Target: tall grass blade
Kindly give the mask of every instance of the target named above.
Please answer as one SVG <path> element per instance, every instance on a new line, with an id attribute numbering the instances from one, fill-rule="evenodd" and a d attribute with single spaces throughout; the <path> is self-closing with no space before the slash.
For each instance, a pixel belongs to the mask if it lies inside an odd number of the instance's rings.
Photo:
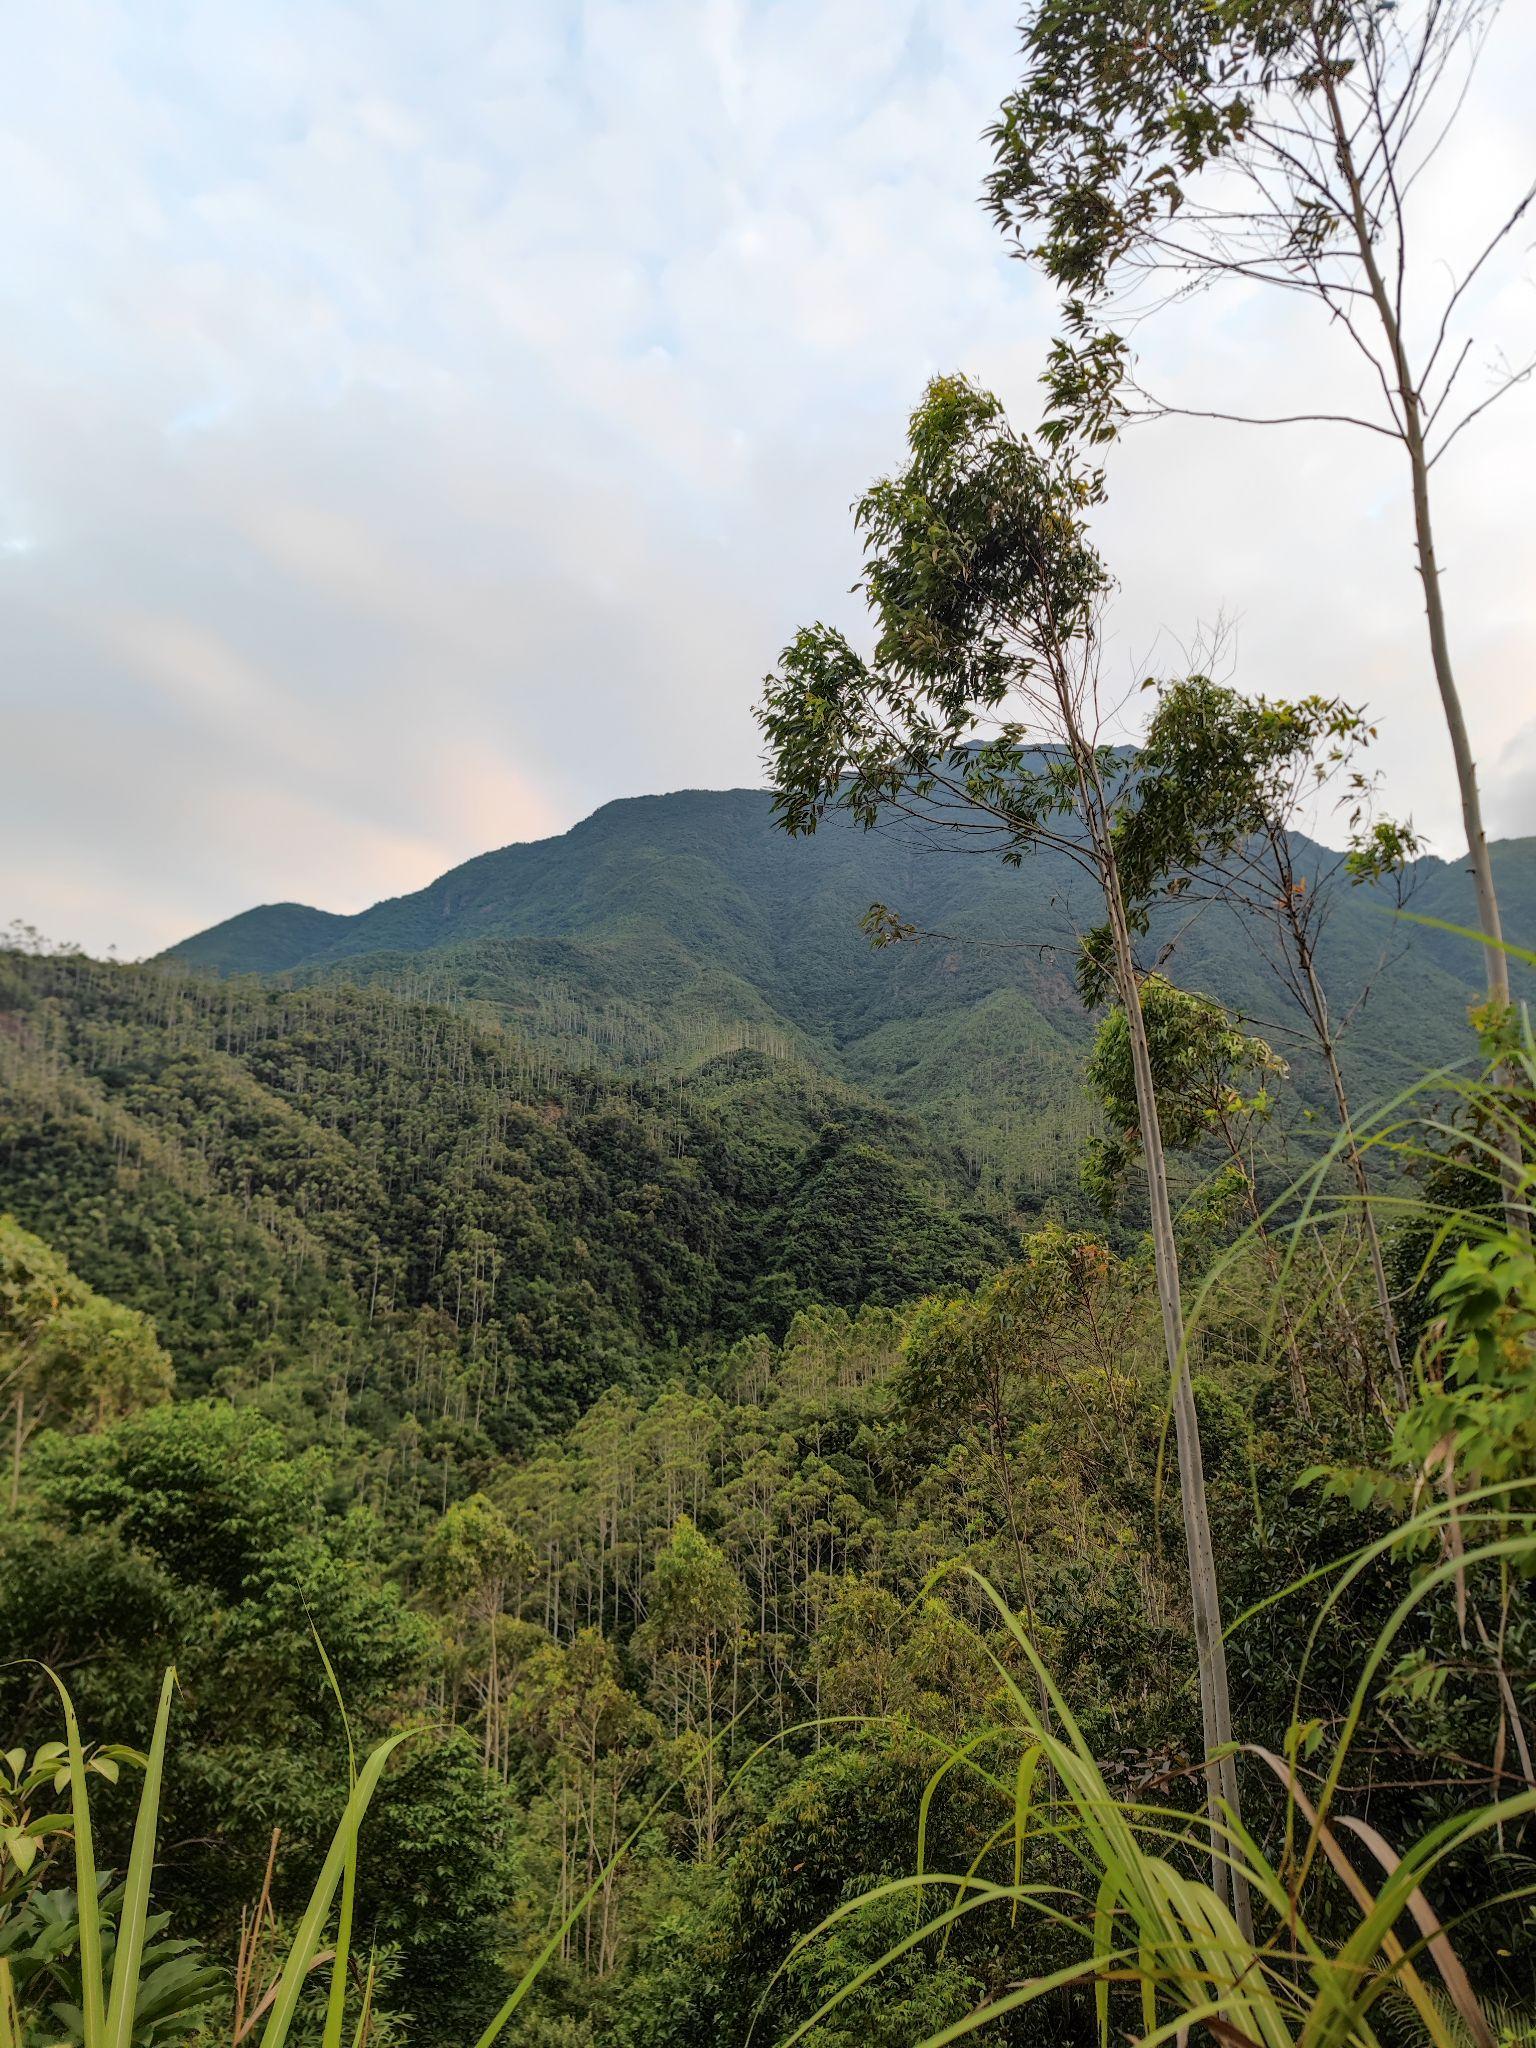
<path id="1" fill-rule="evenodd" d="M 1091 1920 L 1077 1927 L 1086 1950 L 1078 1964 L 1023 1983 L 930 2036 L 920 2048 L 937 2048 L 983 2029 L 1067 1981 L 1092 1989 L 1095 2013 L 1082 2034 L 1105 2045 L 1116 2036 L 1116 1992 L 1138 1996 L 1142 2048 L 1214 2040 L 1226 2048 L 1383 2048 L 1374 2008 L 1383 2000 L 1408 2007 L 1422 2048 L 1496 2048 L 1497 2037 L 1424 1887 L 1464 1845 L 1536 1813 L 1536 1789 L 1450 1817 L 1422 1834 L 1400 1857 L 1368 1823 L 1331 1812 L 1344 1762 L 1380 1668 L 1409 1615 L 1445 1581 L 1455 1562 L 1445 1560 L 1418 1575 L 1370 1647 L 1319 1792 L 1309 1798 L 1290 1759 L 1245 1745 L 1271 1771 L 1287 1795 L 1281 1867 L 1224 1806 L 1218 1849 L 1273 1924 L 1265 1939 L 1251 1939 L 1214 1888 L 1183 1868 L 1198 1846 L 1190 1811 L 1117 1798 L 1016 1615 L 983 1575 L 958 1560 L 933 1575 L 957 1572 L 980 1590 L 1041 1682 L 1044 1706 L 1013 1679 L 988 1640 L 978 1638 L 1018 1712 L 1022 1753 L 1006 1819 L 963 1879 L 927 1869 L 845 1902 L 802 1939 L 775 1977 L 841 1920 L 901 1891 L 953 1885 L 955 1902 L 849 1977 L 785 2041 L 803 2039 L 890 1963 L 979 1909 L 1000 1904 L 1068 1925 L 1043 1888 L 1022 1883 L 1021 1838 L 1044 1837 L 1081 1868 Z M 1360 1915 L 1342 1940 L 1309 1926 L 1300 1896 L 1314 1862 L 1330 1866 Z M 1534 1554 L 1531 1536 L 1474 1544 L 1468 1562 L 1505 1564 Z M 1365 1844 L 1384 1874 L 1374 1889 L 1342 1850 L 1343 1829 Z M 1328 1602 L 1403 1531 L 1346 1559 Z M 1472 1495 L 1471 1516 L 1498 1521 L 1507 1482 Z M 1009 1847 L 1010 1881 L 992 1885 L 979 1872 L 987 1854 Z M 934 1781 L 956 1766 L 976 1767 L 969 1746 L 952 1746 Z M 1416 1922 L 1417 1940 L 1397 1933 L 1405 1916 Z M 1427 1525 L 1444 1518 L 1439 1506 L 1416 1519 Z M 1055 1813 L 1038 1805 L 1042 1778 Z M 1424 1980 L 1431 1963 L 1445 1989 Z M 1059 1732 L 1043 1725 L 1049 1709 Z"/>
<path id="2" fill-rule="evenodd" d="M 371 1955 L 365 1979 L 361 2007 L 353 2042 L 353 2048 L 366 2048 L 372 2021 L 372 2010 L 376 1972 L 376 1960 Z"/>
<path id="3" fill-rule="evenodd" d="M 1051 1896 L 1071 1896 L 1052 1885 L 1005 1887 L 968 1873 L 962 1876 L 944 1874 L 890 1879 L 837 1906 L 799 1940 L 765 1987 L 746 2038 L 749 2047 L 767 2000 L 793 1962 L 827 1931 L 881 1901 L 916 1892 L 920 1908 L 927 1889 L 940 1886 L 956 1892 L 955 1902 L 929 1918 L 840 1985 L 813 2013 L 777 2042 L 777 2048 L 794 2048 L 847 2000 L 873 1980 L 886 1967 L 930 1939 L 947 1940 L 949 1932 L 972 1912 L 1012 1901 L 1034 1905 L 1042 1917 L 1076 1932 L 1080 1924 L 1048 1902 Z"/>
<path id="4" fill-rule="evenodd" d="M 1490 940 L 1487 934 L 1453 922 L 1402 908 L 1396 908 L 1390 913 L 1400 920 L 1461 937 L 1483 947 L 1491 947 L 1512 958 L 1536 967 L 1536 953 L 1506 939 Z"/>
<path id="5" fill-rule="evenodd" d="M 1438 1918 L 1421 1889 L 1415 1886 L 1407 1905 L 1434 1960 L 1452 2002 L 1466 2026 L 1475 2048 L 1496 2048 L 1495 2036 L 1483 2013 L 1465 1971 Z M 1369 1848 L 1390 1879 L 1400 1867 L 1401 1860 L 1377 1830 L 1356 1817 L 1340 1816 L 1337 1825 L 1354 1833 Z"/>
<path id="6" fill-rule="evenodd" d="M 21 2026 L 10 1962 L 0 1956 L 0 2048 L 23 2048 Z"/>
<path id="7" fill-rule="evenodd" d="M 81 2004 L 83 2048 L 106 2048 L 101 1924 L 86 1766 L 76 1713 L 69 1691 L 52 1667 L 43 1667 L 59 1695 L 65 1719 L 70 1781 L 82 1992 Z"/>
<path id="8" fill-rule="evenodd" d="M 357 1867 L 357 1845 L 354 1837 L 345 1857 L 342 1877 L 341 1902 L 322 2041 L 322 2048 L 341 2048 L 347 1979 L 354 1914 Z"/>
<path id="9" fill-rule="evenodd" d="M 346 1986 L 354 1915 L 357 1868 L 357 1843 L 354 1835 L 344 1861 L 340 1912 L 321 2048 L 341 2048 L 345 2011 Z M 356 1752 L 349 1717 L 337 1676 L 320 1634 L 311 1619 L 311 1631 L 340 1714 L 348 1751 L 349 1797 L 356 1788 L 357 1778 Z"/>
<path id="10" fill-rule="evenodd" d="M 118 1926 L 106 2020 L 106 2048 L 131 2048 L 155 1854 L 158 1817 L 170 1707 L 177 1677 L 173 1666 L 164 1675 L 151 1745 L 146 1760 Z"/>
<path id="11" fill-rule="evenodd" d="M 946 2044 L 964 2038 L 1009 2012 L 1016 2011 L 1053 1991 L 1081 1981 L 1100 1968 L 1102 1962 L 1118 1965 L 1131 1959 L 1130 1951 L 1107 1958 L 1093 1958 L 1066 1966 L 1015 1988 L 923 2040 L 916 2048 L 946 2048 Z"/>
<path id="12" fill-rule="evenodd" d="M 261 2048 L 284 2048 L 308 1971 L 319 1951 L 321 1936 L 348 1856 L 355 1853 L 356 1836 L 389 1756 L 407 1739 L 410 1731 L 404 1731 L 381 1742 L 364 1762 L 296 1933 L 261 2040 Z"/>

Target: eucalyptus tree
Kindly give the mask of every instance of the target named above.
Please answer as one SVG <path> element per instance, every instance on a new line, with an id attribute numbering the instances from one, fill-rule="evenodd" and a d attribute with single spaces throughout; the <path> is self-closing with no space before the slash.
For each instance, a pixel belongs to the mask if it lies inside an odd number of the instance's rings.
<path id="1" fill-rule="evenodd" d="M 1166 1145 L 1172 1150 L 1191 1151 L 1210 1138 L 1218 1140 L 1227 1153 L 1221 1209 L 1230 1215 L 1227 1194 L 1233 1183 L 1246 1208 L 1284 1336 L 1293 1396 L 1299 1413 L 1308 1418 L 1311 1411 L 1305 1364 L 1282 1266 L 1260 1204 L 1253 1154 L 1257 1135 L 1275 1108 L 1271 1084 L 1287 1075 L 1287 1065 L 1264 1040 L 1243 1030 L 1219 1004 L 1151 973 L 1141 983 L 1141 1002 Z M 1090 1191 L 1106 1209 L 1114 1207 L 1140 1139 L 1127 1014 L 1117 1006 L 1102 1019 L 1086 1071 L 1087 1084 L 1105 1113 L 1110 1130 L 1091 1145 L 1083 1176 Z"/>
<path id="2" fill-rule="evenodd" d="M 425 1551 L 425 1575 L 429 1585 L 462 1622 L 476 1622 L 486 1630 L 485 1714 L 482 1735 L 482 1758 L 485 1768 L 506 1775 L 508 1766 L 499 1631 L 509 1601 L 527 1587 L 536 1572 L 533 1550 L 493 1501 L 479 1493 L 450 1506 L 432 1530 Z"/>
<path id="3" fill-rule="evenodd" d="M 1171 297 L 1221 279 L 1268 286 L 1309 302 L 1351 342 L 1364 369 L 1365 411 L 1330 395 L 1310 411 L 1256 423 L 1318 418 L 1353 425 L 1398 444 L 1406 461 L 1432 665 L 1452 746 L 1492 998 L 1509 1002 L 1508 968 L 1474 762 L 1455 675 L 1432 517 L 1431 482 L 1435 465 L 1466 427 L 1534 366 L 1503 366 L 1483 390 L 1463 396 L 1462 377 L 1474 342 L 1461 330 L 1469 291 L 1516 229 L 1536 191 L 1523 185 L 1455 268 L 1423 261 L 1412 238 L 1414 190 L 1459 110 L 1498 0 L 1131 0 L 1032 0 L 1022 24 L 1023 76 L 991 132 L 996 154 L 986 193 L 996 219 L 1062 290 L 1066 323 L 1048 374 L 1061 428 L 1112 438 L 1136 401 L 1170 412 L 1129 383 L 1129 344 L 1111 323 L 1142 319 Z"/>
<path id="4" fill-rule="evenodd" d="M 531 1758 L 544 1767 L 548 1804 L 533 1803 L 530 1834 L 546 1830 L 558 1861 L 555 1913 L 562 1955 L 569 1961 L 578 1956 L 600 1977 L 615 1966 L 620 1936 L 620 1890 L 626 1874 L 622 1843 L 636 1819 L 635 1794 L 656 1757 L 656 1720 L 625 1686 L 616 1649 L 596 1627 L 579 1629 L 568 1645 L 545 1641 L 528 1655 L 512 1705 L 518 1733 Z M 548 1897 L 536 1901 L 539 1919 L 550 1914 Z"/>
<path id="5" fill-rule="evenodd" d="M 1346 1023 L 1333 1013 L 1319 963 L 1319 949 L 1342 885 L 1399 883 L 1418 845 L 1411 828 L 1373 812 L 1374 786 L 1358 761 L 1375 730 L 1357 709 L 1319 695 L 1289 703 L 1247 697 L 1199 674 L 1163 686 L 1142 747 L 1117 803 L 1113 834 L 1131 925 L 1144 934 L 1157 903 L 1219 900 L 1239 910 L 1247 928 L 1266 934 L 1260 954 L 1304 1022 L 1327 1076 L 1376 1292 L 1382 1340 L 1398 1402 L 1406 1400 L 1407 1386 L 1369 1176 L 1338 1052 Z M 1297 836 L 1307 808 L 1330 793 L 1348 812 L 1349 846 L 1333 853 Z M 1104 927 L 1086 946 L 1079 979 L 1088 1000 L 1101 1000 L 1113 987 L 1111 933 Z"/>
<path id="6" fill-rule="evenodd" d="M 868 659 L 840 631 L 819 623 L 796 633 L 767 682 L 758 714 L 766 737 L 778 823 L 792 835 L 809 834 L 835 809 L 866 829 L 894 817 L 951 844 L 970 844 L 1016 866 L 1037 848 L 1052 846 L 1089 875 L 1105 899 L 1111 972 L 1130 1027 L 1163 1336 L 1170 1373 L 1206 1754 L 1214 1883 L 1224 1889 L 1226 1867 L 1219 1852 L 1220 1800 L 1237 1807 L 1227 1669 L 1198 1421 L 1187 1365 L 1179 1269 L 1158 1111 L 1112 825 L 1117 758 L 1102 742 L 1099 697 L 1100 616 L 1111 582 L 1085 526 L 1103 485 L 1066 440 L 1043 450 L 1011 427 L 997 398 L 958 375 L 934 378 L 909 422 L 906 468 L 874 484 L 855 506 L 865 554 L 861 583 L 875 634 Z"/>
<path id="7" fill-rule="evenodd" d="M 728 1675 L 734 1692 L 744 1634 L 746 1602 L 743 1588 L 727 1556 L 684 1514 L 679 1517 L 670 1542 L 658 1557 L 646 1585 L 646 1617 L 633 1634 L 633 1652 L 651 1667 L 658 1702 L 670 1710 L 677 1755 L 701 1860 L 712 1861 L 717 1847 L 723 1774 L 719 1742 L 728 1719 L 725 1688 Z"/>

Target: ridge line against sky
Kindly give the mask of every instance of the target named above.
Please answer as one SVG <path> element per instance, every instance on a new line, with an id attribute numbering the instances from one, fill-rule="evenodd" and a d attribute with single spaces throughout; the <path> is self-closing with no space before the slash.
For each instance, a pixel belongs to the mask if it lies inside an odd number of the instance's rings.
<path id="1" fill-rule="evenodd" d="M 982 215 L 983 127 L 1015 74 L 1013 9 L 972 0 L 559 0 L 195 5 L 59 0 L 22 9 L 0 95 L 0 206 L 10 255 L 0 353 L 0 582 L 9 634 L 0 698 L 11 766 L 0 832 L 1 910 L 95 949 L 143 954 L 259 902 L 298 900 L 345 912 L 417 888 L 484 849 L 561 830 L 613 797 L 761 779 L 751 705 L 780 644 L 807 617 L 857 623 L 849 500 L 899 454 L 906 413 L 934 369 L 970 370 L 1031 422 L 1053 305 Z M 1130 680 L 1222 613 L 1235 619 L 1235 680 L 1248 689 L 1339 692 L 1379 714 L 1387 797 L 1457 852 L 1454 783 L 1424 646 L 1401 465 L 1368 436 L 1166 422 L 1113 450 L 1101 539 L 1121 584 L 1109 664 Z M 1437 475 L 1451 622 L 1494 834 L 1517 837 L 1536 826 L 1536 395 L 1527 387 L 1464 439 Z M 1187 403 L 1291 405 L 1348 368 L 1336 340 L 1268 294 L 1200 298 L 1146 336 L 1148 382 Z M 1426 250 L 1454 252 L 1528 176 L 1536 9 L 1508 7 L 1423 214 Z M 1473 374 L 1536 331 L 1528 249 L 1483 291 Z"/>

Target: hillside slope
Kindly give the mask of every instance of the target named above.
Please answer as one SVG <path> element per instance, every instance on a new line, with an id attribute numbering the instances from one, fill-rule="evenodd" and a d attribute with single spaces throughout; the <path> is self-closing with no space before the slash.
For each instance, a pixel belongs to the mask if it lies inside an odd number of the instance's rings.
<path id="1" fill-rule="evenodd" d="M 1070 1181 L 1087 1123 L 1077 1077 L 1088 1029 L 1071 981 L 1076 937 L 1100 915 L 1092 887 L 1067 857 L 1045 851 L 1012 870 L 988 855 L 958 854 L 909 829 L 866 833 L 834 815 L 812 839 L 793 841 L 775 826 L 764 791 L 688 791 L 609 804 L 562 836 L 488 852 L 418 891 L 344 918 L 285 905 L 254 910 L 179 944 L 170 957 L 207 972 L 385 984 L 436 1000 L 478 999 L 564 1059 L 586 1066 L 683 1069 L 737 1046 L 798 1055 L 924 1119 L 1008 1198 Z M 1466 1049 L 1465 1014 L 1481 979 L 1476 945 L 1399 922 L 1372 892 L 1342 890 L 1322 945 L 1324 969 L 1339 1014 L 1354 1014 L 1345 1053 L 1355 1084 L 1373 1098 Z M 1172 946 L 1170 972 L 1230 1003 L 1295 1059 L 1303 1096 L 1320 1095 L 1284 995 L 1237 919 L 1212 908 L 1191 921 L 1153 930 L 1148 960 Z M 1454 864 L 1425 859 L 1411 876 L 1410 907 L 1452 923 L 1472 917 L 1471 882 Z M 1536 915 L 1536 839 L 1497 848 L 1514 930 Z M 877 899 L 936 938 L 875 952 L 859 937 L 858 918 Z"/>
<path id="2" fill-rule="evenodd" d="M 353 1358 L 359 1380 L 430 1379 L 445 1414 L 484 1416 L 499 1440 L 578 1414 L 602 1388 L 669 1354 L 784 1325 L 806 1303 L 898 1302 L 982 1271 L 1007 1244 L 1000 1224 L 972 1203 L 959 1158 L 928 1143 L 918 1125 L 802 1063 L 740 1049 L 704 1062 L 686 1082 L 574 1074 L 497 1023 L 380 991 L 222 984 L 172 970 L 0 953 L 0 1207 L 58 1247 L 89 1284 L 153 1315 L 187 1385 L 262 1374 L 299 1355 Z"/>

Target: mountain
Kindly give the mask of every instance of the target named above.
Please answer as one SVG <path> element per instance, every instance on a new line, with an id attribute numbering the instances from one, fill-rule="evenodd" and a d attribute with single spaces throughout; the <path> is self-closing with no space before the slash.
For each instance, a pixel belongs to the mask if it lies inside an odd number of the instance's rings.
<path id="1" fill-rule="evenodd" d="M 563 835 L 486 853 L 419 890 L 345 918 L 290 904 L 257 908 L 180 943 L 165 957 L 205 972 L 384 985 L 436 1000 L 475 1001 L 576 1065 L 677 1070 L 739 1045 L 798 1058 L 927 1122 L 937 1139 L 958 1143 L 985 1184 L 1011 1197 L 1069 1180 L 1088 1124 L 1077 1077 L 1089 1028 L 1072 985 L 1076 935 L 1099 920 L 1094 888 L 1066 855 L 1044 850 L 1013 870 L 986 852 L 959 853 L 912 828 L 866 832 L 834 814 L 811 839 L 791 840 L 775 825 L 765 791 L 688 791 L 610 803 Z M 1476 944 L 1395 920 L 1381 895 L 1343 889 L 1323 939 L 1322 962 L 1339 1014 L 1354 1012 L 1345 1065 L 1373 1098 L 1466 1051 L 1465 1013 L 1481 982 Z M 1172 947 L 1168 972 L 1225 1000 L 1296 1056 L 1302 1093 L 1317 1093 L 1304 1048 L 1293 1048 L 1286 998 L 1237 919 L 1210 908 L 1188 923 L 1155 927 L 1148 955 Z M 1457 924 L 1474 917 L 1470 879 L 1457 865 L 1426 858 L 1409 877 L 1413 911 Z M 1536 931 L 1536 839 L 1495 849 L 1512 931 Z M 932 937 L 876 952 L 859 936 L 858 918 L 877 899 Z"/>
<path id="2" fill-rule="evenodd" d="M 444 1464 L 559 1426 L 610 1385 L 787 1325 L 801 1307 L 899 1303 L 985 1271 L 1042 1212 L 1087 1221 L 1077 1173 L 1093 1120 L 1080 1075 L 1091 1030 L 1071 978 L 1077 934 L 1098 920 L 1092 888 L 1060 849 L 1007 868 L 990 855 L 959 855 L 915 832 L 861 832 L 839 816 L 802 842 L 779 831 L 764 792 L 734 789 L 614 802 L 562 836 L 483 855 L 417 892 L 346 917 L 296 904 L 257 907 L 141 966 L 0 953 L 0 1207 L 59 1249 L 88 1285 L 153 1317 L 187 1388 L 281 1384 L 283 1365 L 338 1357 L 344 1398 L 431 1420 Z M 1437 1063 L 1466 1057 L 1479 949 L 1448 933 L 1394 920 L 1370 892 L 1340 890 L 1320 950 L 1359 1100 L 1380 1100 Z M 1209 909 L 1149 935 L 1148 956 L 1256 1021 L 1293 1060 L 1286 1128 L 1306 1142 L 1323 1084 L 1287 1031 L 1284 993 L 1241 923 Z M 1467 877 L 1428 860 L 1411 877 L 1415 909 L 1453 924 L 1471 915 Z M 1496 850 L 1514 925 L 1536 907 L 1536 841 Z M 877 952 L 857 929 L 871 900 L 889 904 L 924 936 Z"/>

